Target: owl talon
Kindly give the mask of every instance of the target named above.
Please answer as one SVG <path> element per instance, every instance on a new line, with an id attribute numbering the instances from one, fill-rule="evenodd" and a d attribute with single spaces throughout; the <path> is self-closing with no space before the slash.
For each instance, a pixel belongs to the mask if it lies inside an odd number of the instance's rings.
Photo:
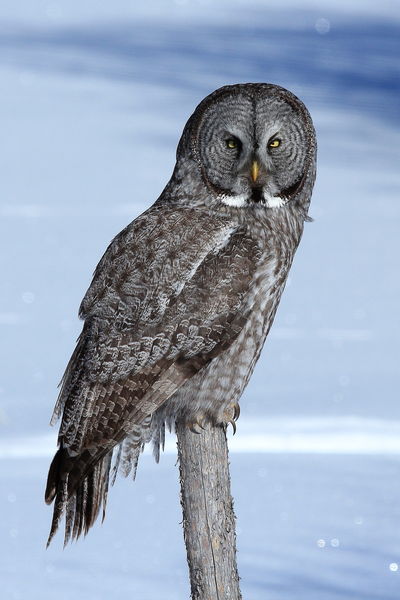
<path id="1" fill-rule="evenodd" d="M 240 407 L 238 403 L 231 403 L 225 410 L 224 412 L 221 420 L 227 424 L 232 424 L 232 428 L 234 429 L 234 434 L 236 431 L 236 427 L 235 423 L 238 419 L 240 415 Z"/>
<path id="2" fill-rule="evenodd" d="M 205 419 L 202 417 L 189 424 L 189 429 L 194 433 L 199 434 L 202 432 L 197 429 L 198 428 L 199 428 L 204 431 L 206 430 L 205 423 Z"/>
<path id="3" fill-rule="evenodd" d="M 194 433 L 199 435 L 200 433 L 201 435 L 201 431 L 199 431 L 196 429 L 196 425 L 200 425 L 198 423 L 194 423 L 189 426 L 190 431 Z"/>

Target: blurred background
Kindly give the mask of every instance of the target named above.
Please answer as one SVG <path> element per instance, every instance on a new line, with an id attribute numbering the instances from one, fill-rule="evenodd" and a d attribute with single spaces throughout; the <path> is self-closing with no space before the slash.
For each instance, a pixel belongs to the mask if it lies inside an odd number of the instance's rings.
<path id="1" fill-rule="evenodd" d="M 303 100 L 313 116 L 319 143 L 319 170 L 310 213 L 315 220 L 306 227 L 274 325 L 254 375 L 242 399 L 237 437 L 230 439 L 232 482 L 238 521 L 238 558 L 244 599 L 261 600 L 398 600 L 400 587 L 400 476 L 399 327 L 400 49 L 400 5 L 397 1 L 269 0 L 164 0 L 132 1 L 58 0 L 2 0 L 0 11 L 0 172 L 1 284 L 0 307 L 1 364 L 0 395 L 0 570 L 5 599 L 96 599 L 178 600 L 190 596 L 180 519 L 178 476 L 173 438 L 158 466 L 144 453 L 135 483 L 119 479 L 111 492 L 106 521 L 92 530 L 87 538 L 63 551 L 60 535 L 46 553 L 44 549 L 51 512 L 41 501 L 47 470 L 57 436 L 48 426 L 60 379 L 81 328 L 76 312 L 96 265 L 110 240 L 158 197 L 172 172 L 177 141 L 187 119 L 204 96 L 224 84 L 250 81 L 273 82 L 288 88 Z"/>

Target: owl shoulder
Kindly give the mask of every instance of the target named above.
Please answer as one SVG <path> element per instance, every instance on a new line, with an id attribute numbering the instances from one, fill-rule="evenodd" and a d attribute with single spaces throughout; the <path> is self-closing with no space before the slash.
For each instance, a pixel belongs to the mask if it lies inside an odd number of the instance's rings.
<path id="1" fill-rule="evenodd" d="M 115 291 L 120 298 L 120 292 L 129 280 L 129 288 L 138 287 L 144 293 L 155 284 L 173 288 L 174 280 L 184 282 L 206 255 L 225 243 L 238 226 L 226 215 L 219 215 L 197 208 L 156 203 L 117 234 L 109 245 L 95 270 L 92 281 L 82 301 L 79 311 L 80 318 L 86 319 L 105 298 L 109 304 Z"/>

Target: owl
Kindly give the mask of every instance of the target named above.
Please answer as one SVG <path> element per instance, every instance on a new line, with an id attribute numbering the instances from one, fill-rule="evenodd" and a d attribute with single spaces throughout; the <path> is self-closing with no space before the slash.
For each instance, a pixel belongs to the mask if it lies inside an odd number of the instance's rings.
<path id="1" fill-rule="evenodd" d="M 224 86 L 205 97 L 188 120 L 179 142 L 174 173 L 156 202 L 115 237 L 97 266 L 92 281 L 78 312 L 85 324 L 62 380 L 52 422 L 61 417 L 57 451 L 49 469 L 45 500 L 55 504 L 49 543 L 65 513 L 65 542 L 88 531 L 106 504 L 109 482 L 113 482 L 118 471 L 135 476 L 139 455 L 145 444 L 152 441 L 157 461 L 164 444 L 166 426 L 171 429 L 178 420 L 199 433 L 204 426 L 233 424 L 239 415 L 239 399 L 252 373 L 272 323 L 307 216 L 316 170 L 316 138 L 311 118 L 303 103 L 288 90 L 272 84 L 253 83 Z"/>

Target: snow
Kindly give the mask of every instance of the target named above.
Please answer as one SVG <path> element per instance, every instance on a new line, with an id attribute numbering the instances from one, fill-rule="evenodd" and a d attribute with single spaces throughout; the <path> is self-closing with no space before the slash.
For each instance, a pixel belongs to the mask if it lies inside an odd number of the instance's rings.
<path id="1" fill-rule="evenodd" d="M 232 453 L 231 458 L 232 485 L 238 522 L 238 559 L 243 597 L 258 600 L 290 599 L 333 600 L 338 599 L 397 600 L 399 587 L 398 574 L 390 565 L 399 563 L 400 539 L 399 523 L 400 519 L 398 474 L 400 466 L 399 456 L 358 456 L 310 454 L 252 454 Z M 60 535 L 46 552 L 44 546 L 49 524 L 49 510 L 42 501 L 43 476 L 48 464 L 48 459 L 2 461 L 1 511 L 8 516 L 0 522 L 2 546 L 2 594 L 7 599 L 51 600 L 56 592 L 60 600 L 112 598 L 118 600 L 131 597 L 143 600 L 188 598 L 189 594 L 178 497 L 178 472 L 175 456 L 166 454 L 157 466 L 151 456 L 143 456 L 135 483 L 120 479 L 111 491 L 106 519 L 102 526 L 96 524 L 87 537 L 62 551 Z"/>
<path id="2" fill-rule="evenodd" d="M 239 432 L 236 436 L 229 428 L 228 435 L 230 453 L 281 453 L 379 455 L 400 455 L 400 421 L 354 417 L 336 417 L 332 418 L 310 417 L 305 418 L 273 417 L 266 419 L 247 419 L 243 416 L 237 426 Z M 50 459 L 53 455 L 57 440 L 56 432 L 29 436 L 14 436 L 0 440 L 0 459 L 29 459 L 46 457 Z M 167 434 L 164 454 L 176 454 L 176 439 L 174 434 Z M 151 454 L 151 446 L 147 445 L 143 454 Z"/>
<path id="3" fill-rule="evenodd" d="M 271 81 L 290 88 L 305 101 L 315 120 L 319 144 L 319 171 L 311 209 L 315 222 L 307 225 L 271 334 L 241 404 L 242 410 L 236 437 L 229 436 L 233 490 L 238 521 L 238 557 L 244 597 L 256 600 L 394 599 L 399 597 L 400 531 L 400 444 L 398 279 L 400 158 L 399 71 L 400 10 L 396 2 L 295 2 L 232 1 L 94 2 L 3 0 L 0 10 L 0 112 L 2 139 L 0 150 L 0 223 L 2 288 L 0 299 L 1 373 L 0 388 L 0 535 L 2 598 L 44 600 L 57 593 L 60 600 L 134 597 L 141 600 L 190 596 L 182 537 L 174 438 L 158 466 L 146 452 L 141 459 L 136 483 L 119 479 L 111 492 L 106 520 L 81 541 L 62 552 L 60 536 L 46 553 L 44 547 L 51 512 L 42 502 L 45 476 L 57 435 L 47 427 L 59 381 L 81 326 L 75 314 L 94 268 L 110 239 L 157 197 L 172 172 L 176 144 L 185 121 L 201 98 L 221 84 L 245 81 Z"/>

